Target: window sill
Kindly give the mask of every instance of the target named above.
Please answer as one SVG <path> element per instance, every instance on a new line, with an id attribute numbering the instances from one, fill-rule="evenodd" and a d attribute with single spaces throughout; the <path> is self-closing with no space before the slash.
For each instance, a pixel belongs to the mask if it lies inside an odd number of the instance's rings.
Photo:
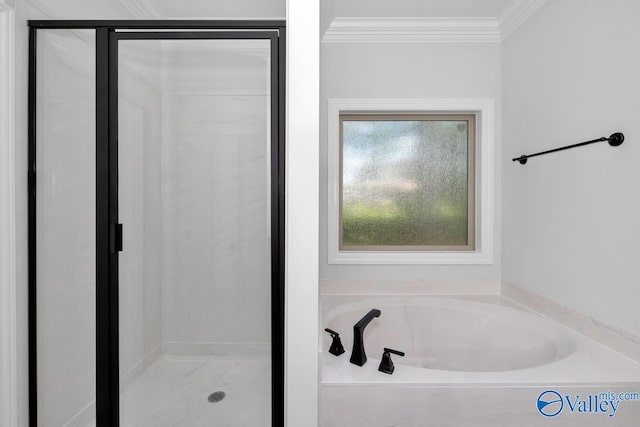
<path id="1" fill-rule="evenodd" d="M 330 251 L 328 260 L 329 264 L 378 264 L 382 265 L 389 264 L 420 265 L 460 265 L 493 264 L 493 255 L 485 252 L 416 252 L 410 251 L 399 252 L 345 251 Z"/>

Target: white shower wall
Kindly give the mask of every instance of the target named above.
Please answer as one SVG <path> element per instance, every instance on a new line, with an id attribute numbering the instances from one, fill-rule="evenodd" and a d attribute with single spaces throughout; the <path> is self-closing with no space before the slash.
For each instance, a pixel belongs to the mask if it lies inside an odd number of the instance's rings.
<path id="1" fill-rule="evenodd" d="M 120 48 L 121 66 L 119 72 L 119 220 L 124 226 L 123 251 L 120 257 L 119 310 L 120 360 L 121 388 L 125 388 L 160 354 L 161 334 L 161 277 L 160 273 L 161 257 L 161 211 L 160 204 L 161 99 L 159 79 L 160 52 L 155 49 L 134 49 L 128 45 Z"/>
<path id="2" fill-rule="evenodd" d="M 125 388 L 163 353 L 185 355 L 199 354 L 268 355 L 270 351 L 270 251 L 268 112 L 270 106 L 268 65 L 269 51 L 267 41 L 127 41 L 120 42 L 119 113 L 119 217 L 124 226 L 124 250 L 120 256 L 120 357 L 121 389 Z"/>
<path id="3" fill-rule="evenodd" d="M 269 106 L 268 41 L 219 41 L 163 42 L 162 111 L 162 330 L 163 352 L 171 354 L 268 355 L 270 351 L 270 274 L 269 157 L 268 116 Z"/>

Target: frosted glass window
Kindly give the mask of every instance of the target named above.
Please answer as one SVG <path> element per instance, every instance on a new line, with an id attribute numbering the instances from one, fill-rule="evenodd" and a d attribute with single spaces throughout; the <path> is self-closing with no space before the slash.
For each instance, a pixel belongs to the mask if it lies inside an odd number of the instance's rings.
<path id="1" fill-rule="evenodd" d="M 475 115 L 402 115 L 340 114 L 341 152 L 340 219 L 340 250 L 463 251 L 475 251 L 475 235 L 474 213 Z"/>

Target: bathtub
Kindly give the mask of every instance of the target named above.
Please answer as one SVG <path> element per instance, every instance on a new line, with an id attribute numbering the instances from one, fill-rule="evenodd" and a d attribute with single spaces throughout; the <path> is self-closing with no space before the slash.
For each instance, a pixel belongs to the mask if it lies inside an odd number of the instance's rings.
<path id="1" fill-rule="evenodd" d="M 551 388 L 567 395 L 586 395 L 604 390 L 640 391 L 640 365 L 554 321 L 534 313 L 506 298 L 498 296 L 435 297 L 431 296 L 382 296 L 378 297 L 326 296 L 322 298 L 321 325 L 339 332 L 346 352 L 338 357 L 327 353 L 332 339 L 321 330 L 320 381 L 320 424 L 325 427 L 390 426 L 545 426 L 550 421 L 537 410 L 536 400 L 542 392 Z M 613 417 L 586 416 L 566 411 L 553 418 L 554 426 L 571 425 L 595 426 L 608 425 L 631 426 L 640 418 L 640 402 L 627 402 Z M 368 325 L 364 334 L 364 346 L 369 360 L 362 368 L 349 363 L 353 325 L 372 308 L 380 309 L 382 314 Z M 405 352 L 405 357 L 392 356 L 396 371 L 391 375 L 377 371 L 384 346 Z"/>

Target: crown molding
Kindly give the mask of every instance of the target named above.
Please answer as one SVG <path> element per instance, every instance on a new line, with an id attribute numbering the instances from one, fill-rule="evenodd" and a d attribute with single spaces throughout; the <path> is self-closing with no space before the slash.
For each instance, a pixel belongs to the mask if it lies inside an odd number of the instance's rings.
<path id="1" fill-rule="evenodd" d="M 362 43 L 379 42 L 401 42 L 405 43 L 418 42 L 501 42 L 499 27 L 497 21 L 491 18 L 334 18 L 322 39 L 322 43 L 331 43 L 354 42 Z"/>
<path id="2" fill-rule="evenodd" d="M 321 42 L 326 43 L 390 43 L 396 42 L 405 43 L 445 43 L 449 42 L 460 43 L 499 43 L 504 40 L 537 11 L 548 0 L 512 0 L 498 17 L 487 17 L 465 18 L 458 17 L 446 18 L 420 18 L 398 17 L 388 18 L 338 17 L 333 20 L 323 36 Z"/>
<path id="3" fill-rule="evenodd" d="M 498 20 L 500 24 L 501 38 L 504 41 L 512 34 L 537 11 L 548 1 L 546 0 L 518 0 L 518 1 L 510 3 L 503 11 Z"/>
<path id="4" fill-rule="evenodd" d="M 149 0 L 119 0 L 122 5 L 133 14 L 135 18 L 140 19 L 164 19 L 165 17 L 153 3 Z"/>

